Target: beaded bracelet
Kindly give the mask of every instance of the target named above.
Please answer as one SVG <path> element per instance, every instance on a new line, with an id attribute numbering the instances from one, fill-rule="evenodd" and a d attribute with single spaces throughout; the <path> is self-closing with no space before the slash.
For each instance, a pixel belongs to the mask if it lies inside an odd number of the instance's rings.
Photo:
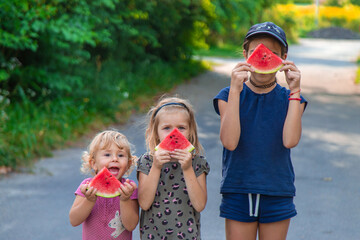
<path id="1" fill-rule="evenodd" d="M 302 91 L 301 90 L 300 88 L 298 91 L 294 92 L 289 94 L 289 96 L 291 96 Z"/>
<path id="2" fill-rule="evenodd" d="M 301 98 L 290 98 L 287 100 L 294 100 L 301 101 Z"/>

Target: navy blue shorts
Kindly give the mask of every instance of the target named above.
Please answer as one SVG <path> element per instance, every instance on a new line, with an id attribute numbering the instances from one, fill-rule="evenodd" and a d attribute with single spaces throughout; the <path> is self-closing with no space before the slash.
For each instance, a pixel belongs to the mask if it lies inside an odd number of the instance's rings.
<path id="1" fill-rule="evenodd" d="M 220 208 L 220 217 L 221 217 L 242 222 L 250 222 L 269 223 L 281 221 L 296 216 L 297 214 L 293 200 L 293 197 L 284 197 L 274 196 L 255 194 L 244 194 L 226 193 L 222 195 L 222 200 Z"/>

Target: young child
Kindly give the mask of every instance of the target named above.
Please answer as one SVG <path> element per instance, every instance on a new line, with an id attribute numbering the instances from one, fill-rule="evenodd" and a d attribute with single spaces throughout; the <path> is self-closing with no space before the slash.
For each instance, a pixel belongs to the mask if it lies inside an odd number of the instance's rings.
<path id="1" fill-rule="evenodd" d="M 83 154 L 82 158 L 83 162 L 81 170 L 85 173 L 90 172 L 94 175 L 105 167 L 124 184 L 120 188 L 121 195 L 114 198 L 105 198 L 96 196 L 97 189 L 88 186 L 91 178 L 84 179 L 75 193 L 76 197 L 69 213 L 70 222 L 73 226 L 77 226 L 83 223 L 83 239 L 89 240 L 108 239 L 115 239 L 128 240 L 132 239 L 132 232 L 137 225 L 139 218 L 139 208 L 137 198 L 137 187 L 135 182 L 122 178 L 126 175 L 129 175 L 135 164 L 136 157 L 131 155 L 130 145 L 126 137 L 122 134 L 113 130 L 101 132 L 97 134 L 88 147 L 88 151 Z"/>
<path id="2" fill-rule="evenodd" d="M 220 138 L 224 147 L 223 152 L 223 177 L 221 187 L 222 200 L 220 208 L 220 216 L 225 218 L 226 240 L 241 239 L 256 239 L 257 233 L 260 240 L 273 239 L 286 239 L 290 218 L 297 215 L 293 201 L 295 195 L 294 174 L 290 156 L 290 149 L 296 146 L 300 140 L 302 127 L 301 118 L 307 102 L 300 94 L 300 72 L 293 62 L 287 60 L 288 45 L 284 31 L 274 23 L 266 22 L 252 26 L 247 33 L 243 46 L 243 54 L 246 60 L 257 46 L 261 43 L 284 60 L 284 65 L 279 71 L 284 73 L 289 90 L 277 84 L 276 73 L 270 74 L 260 74 L 255 72 L 251 65 L 245 62 L 238 63 L 232 71 L 230 86 L 221 90 L 213 101 L 215 110 L 221 117 Z"/>
<path id="3" fill-rule="evenodd" d="M 149 152 L 143 155 L 138 162 L 139 198 L 139 203 L 142 209 L 140 220 L 140 231 L 141 239 L 201 239 L 200 232 L 200 213 L 205 207 L 207 200 L 207 195 L 206 176 L 210 170 L 209 166 L 204 156 L 202 156 L 203 150 L 198 138 L 197 129 L 193 108 L 188 101 L 175 97 L 169 97 L 163 99 L 154 107 L 148 112 L 149 120 L 146 132 L 146 143 Z M 163 150 L 153 150 L 174 128 L 178 128 L 183 135 L 194 145 L 195 149 L 193 153 L 178 149 L 171 152 Z"/>

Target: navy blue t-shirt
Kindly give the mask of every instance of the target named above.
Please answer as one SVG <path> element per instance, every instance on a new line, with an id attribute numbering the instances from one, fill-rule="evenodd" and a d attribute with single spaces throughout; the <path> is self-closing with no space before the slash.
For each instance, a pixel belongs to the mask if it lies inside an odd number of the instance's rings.
<path id="1" fill-rule="evenodd" d="M 221 193 L 257 193 L 266 195 L 281 196 L 295 196 L 295 190 L 294 181 L 295 177 L 290 155 L 290 150 L 284 147 L 282 138 L 283 134 L 283 128 L 289 104 L 289 90 L 278 85 L 270 92 L 265 94 L 258 94 L 254 92 L 244 83 L 243 89 L 240 95 L 240 112 L 241 134 L 238 145 L 234 151 L 223 149 L 223 155 Z M 218 99 L 223 100 L 227 102 L 230 87 L 226 87 L 220 91 L 213 101 L 215 110 L 219 115 L 218 103 Z M 308 102 L 301 96 L 301 103 Z"/>

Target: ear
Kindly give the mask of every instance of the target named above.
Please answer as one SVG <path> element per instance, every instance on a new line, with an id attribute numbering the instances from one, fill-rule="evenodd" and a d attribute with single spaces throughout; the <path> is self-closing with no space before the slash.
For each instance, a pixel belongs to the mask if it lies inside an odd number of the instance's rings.
<path id="1" fill-rule="evenodd" d="M 247 52 L 244 48 L 243 53 L 243 55 L 245 59 L 249 58 L 247 56 Z"/>
<path id="2" fill-rule="evenodd" d="M 282 59 L 286 60 L 288 55 L 287 54 L 286 52 L 282 57 Z"/>
<path id="3" fill-rule="evenodd" d="M 98 170 L 96 166 L 95 165 L 95 161 L 92 157 L 89 161 L 89 163 L 91 167 L 95 172 L 96 174 L 98 171 Z"/>

